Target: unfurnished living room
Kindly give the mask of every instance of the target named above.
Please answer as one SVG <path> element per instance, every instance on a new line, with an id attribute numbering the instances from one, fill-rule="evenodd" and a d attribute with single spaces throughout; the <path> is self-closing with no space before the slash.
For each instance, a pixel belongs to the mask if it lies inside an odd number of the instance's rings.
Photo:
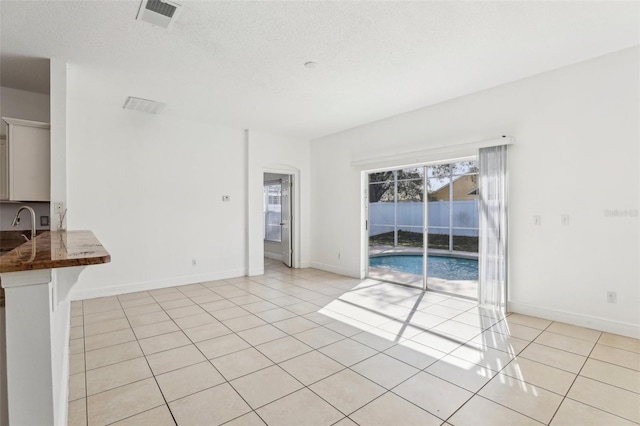
<path id="1" fill-rule="evenodd" d="M 316 426 L 640 425 L 640 1 L 195 1 L 191 0 L 15 1 L 0 0 L 0 425 L 268 425 Z"/>

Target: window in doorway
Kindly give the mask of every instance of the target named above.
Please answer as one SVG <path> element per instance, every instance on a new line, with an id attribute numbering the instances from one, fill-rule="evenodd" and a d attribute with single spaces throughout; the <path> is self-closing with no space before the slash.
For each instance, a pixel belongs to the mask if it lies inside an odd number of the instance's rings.
<path id="1" fill-rule="evenodd" d="M 264 240 L 276 242 L 281 242 L 281 182 L 264 183 L 263 194 L 264 230 Z"/>

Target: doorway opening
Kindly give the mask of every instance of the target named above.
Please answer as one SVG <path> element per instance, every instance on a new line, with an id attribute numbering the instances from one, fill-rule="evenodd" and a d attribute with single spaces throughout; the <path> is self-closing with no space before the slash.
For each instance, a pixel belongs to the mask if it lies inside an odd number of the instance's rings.
<path id="1" fill-rule="evenodd" d="M 263 188 L 264 242 L 264 257 L 282 261 L 287 267 L 293 267 L 293 217 L 292 213 L 293 209 L 293 186 L 294 176 L 286 174 L 264 173 Z"/>
<path id="2" fill-rule="evenodd" d="M 368 173 L 368 187 L 366 198 L 368 243 L 367 276 L 371 278 L 475 299 L 478 291 L 478 249 L 479 231 L 478 166 L 476 157 L 451 162 Z"/>

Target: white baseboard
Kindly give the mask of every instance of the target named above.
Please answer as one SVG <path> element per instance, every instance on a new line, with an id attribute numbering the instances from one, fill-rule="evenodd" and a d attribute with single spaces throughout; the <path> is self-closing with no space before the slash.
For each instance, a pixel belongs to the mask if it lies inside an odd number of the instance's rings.
<path id="1" fill-rule="evenodd" d="M 303 269 L 313 267 L 311 263 L 307 261 L 303 261 L 302 263 L 301 261 L 300 268 Z"/>
<path id="2" fill-rule="evenodd" d="M 192 275 L 167 279 L 125 284 L 115 286 L 92 289 L 86 289 L 72 290 L 69 296 L 70 300 L 82 300 L 129 293 L 170 287 L 197 283 L 239 277 L 246 275 L 244 269 L 231 270 L 197 275 Z"/>
<path id="3" fill-rule="evenodd" d="M 345 268 L 339 267 L 333 265 L 325 264 L 317 262 L 311 262 L 310 267 L 317 269 L 342 275 L 355 278 L 360 278 L 359 271 L 355 272 Z"/>
<path id="4" fill-rule="evenodd" d="M 640 339 L 640 325 L 622 322 L 580 314 L 537 306 L 524 303 L 510 301 L 507 308 L 510 312 L 537 317 L 550 320 L 562 322 L 578 326 L 630 337 Z"/>
<path id="5" fill-rule="evenodd" d="M 250 268 L 247 273 L 246 275 L 249 276 L 255 276 L 264 275 L 264 266 L 261 268 Z"/>

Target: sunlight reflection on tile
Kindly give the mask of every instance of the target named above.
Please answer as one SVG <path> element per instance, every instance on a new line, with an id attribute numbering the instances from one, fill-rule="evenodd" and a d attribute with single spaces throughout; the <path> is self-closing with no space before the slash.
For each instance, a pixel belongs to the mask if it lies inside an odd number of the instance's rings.
<path id="1" fill-rule="evenodd" d="M 387 349 L 384 353 L 409 364 L 417 368 L 423 369 L 434 363 L 446 355 L 446 353 L 439 351 L 435 349 L 410 340 L 407 340 L 399 343 L 391 348 Z"/>
<path id="2" fill-rule="evenodd" d="M 454 338 L 429 331 L 418 334 L 410 339 L 414 341 L 427 346 L 431 347 L 440 351 L 448 353 L 461 346 L 464 342 L 464 340 Z"/>
<path id="3" fill-rule="evenodd" d="M 491 348 L 477 348 L 465 345 L 451 352 L 452 355 L 465 360 L 491 369 L 495 371 L 499 371 L 507 365 L 512 360 L 513 355 Z"/>
<path id="4" fill-rule="evenodd" d="M 478 394 L 510 408 L 544 423 L 548 424 L 562 401 L 563 397 L 556 394 L 526 383 L 502 374 L 497 374 Z"/>
<path id="5" fill-rule="evenodd" d="M 467 346 L 471 346 L 480 349 L 487 348 L 487 347 L 499 350 L 514 355 L 519 354 L 529 343 L 528 341 L 490 331 L 486 331 L 467 342 Z"/>
<path id="6" fill-rule="evenodd" d="M 488 368 L 466 361 L 451 355 L 449 355 L 428 367 L 424 371 L 448 381 L 456 385 L 464 388 L 472 392 L 476 392 L 490 380 L 496 373 Z"/>

